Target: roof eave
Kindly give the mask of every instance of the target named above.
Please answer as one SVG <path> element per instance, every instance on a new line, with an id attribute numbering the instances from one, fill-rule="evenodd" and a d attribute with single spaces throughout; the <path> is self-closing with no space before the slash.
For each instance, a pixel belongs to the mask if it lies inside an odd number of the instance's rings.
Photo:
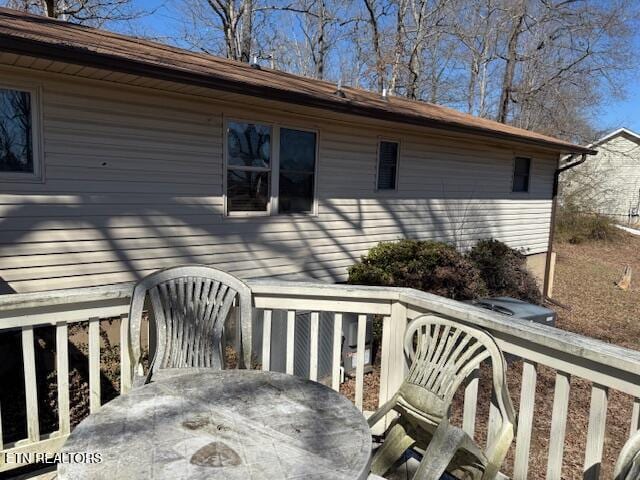
<path id="1" fill-rule="evenodd" d="M 355 105 L 347 99 L 340 98 L 332 99 L 322 99 L 313 96 L 266 86 L 255 85 L 229 80 L 225 78 L 185 71 L 175 67 L 149 64 L 144 62 L 120 57 L 62 44 L 55 45 L 35 40 L 0 34 L 0 50 L 11 53 L 38 57 L 73 64 L 144 76 L 197 86 L 266 98 L 345 113 L 410 124 L 509 141 L 515 141 L 531 145 L 553 149 L 563 154 L 597 154 L 595 149 L 565 143 L 524 137 L 513 134 L 488 130 L 483 128 L 426 118 L 418 115 L 400 114 L 373 107 Z"/>

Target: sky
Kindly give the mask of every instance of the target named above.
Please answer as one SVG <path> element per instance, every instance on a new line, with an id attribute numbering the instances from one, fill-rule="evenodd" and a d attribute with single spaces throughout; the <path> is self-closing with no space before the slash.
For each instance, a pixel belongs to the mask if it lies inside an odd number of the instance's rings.
<path id="1" fill-rule="evenodd" d="M 636 75 L 630 76 L 626 91 L 626 95 L 620 99 L 614 98 L 607 100 L 603 103 L 592 124 L 600 131 L 607 132 L 624 127 L 640 133 L 640 67 Z M 136 21 L 142 24 L 142 33 L 155 36 L 160 39 L 177 35 L 177 23 L 175 19 L 174 7 L 178 0 L 138 0 L 137 4 L 152 14 Z M 636 51 L 640 51 L 640 34 L 636 39 Z"/>
<path id="2" fill-rule="evenodd" d="M 633 77 L 630 81 L 627 87 L 627 95 L 625 99 L 621 100 L 615 100 L 602 107 L 602 114 L 600 119 L 595 123 L 604 131 L 611 131 L 621 127 L 625 127 L 633 131 L 640 133 L 640 74 Z"/>

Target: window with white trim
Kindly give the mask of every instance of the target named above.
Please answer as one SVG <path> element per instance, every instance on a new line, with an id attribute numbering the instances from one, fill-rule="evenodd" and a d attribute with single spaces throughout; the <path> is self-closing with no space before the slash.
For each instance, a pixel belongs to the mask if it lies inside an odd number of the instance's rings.
<path id="1" fill-rule="evenodd" d="M 378 155 L 377 190 L 397 190 L 397 185 L 398 157 L 399 146 L 398 142 L 381 140 L 380 139 L 378 147 Z"/>
<path id="2" fill-rule="evenodd" d="M 228 215 L 312 214 L 315 209 L 315 176 L 317 149 L 317 134 L 313 131 L 263 124 L 238 121 L 228 121 L 226 131 L 226 211 Z"/>
<path id="3" fill-rule="evenodd" d="M 0 179 L 32 179 L 40 174 L 38 138 L 37 96 L 35 90 L 7 87 L 0 85 Z"/>

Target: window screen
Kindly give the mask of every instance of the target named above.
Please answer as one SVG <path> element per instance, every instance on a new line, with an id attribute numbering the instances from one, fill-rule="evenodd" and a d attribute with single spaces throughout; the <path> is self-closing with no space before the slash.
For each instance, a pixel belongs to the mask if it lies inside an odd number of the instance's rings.
<path id="1" fill-rule="evenodd" d="M 0 172 L 19 172 L 34 173 L 32 130 L 31 97 L 29 92 L 0 88 Z"/>
<path id="2" fill-rule="evenodd" d="M 377 189 L 380 190 L 396 190 L 398 153 L 398 142 L 381 141 L 379 145 L 378 154 L 379 155 L 378 162 Z"/>
<path id="3" fill-rule="evenodd" d="M 279 170 L 279 189 L 278 208 L 280 213 L 304 213 L 313 211 L 315 166 L 316 158 L 316 134 L 313 132 L 281 128 L 280 133 Z"/>
<path id="4" fill-rule="evenodd" d="M 531 159 L 523 157 L 517 157 L 514 159 L 513 178 L 512 192 L 529 192 L 530 174 L 530 169 Z"/>

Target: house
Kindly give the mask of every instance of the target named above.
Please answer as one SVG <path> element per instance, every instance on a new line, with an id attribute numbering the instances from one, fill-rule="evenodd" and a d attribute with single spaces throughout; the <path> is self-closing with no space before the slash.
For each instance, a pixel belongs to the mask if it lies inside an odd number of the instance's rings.
<path id="1" fill-rule="evenodd" d="M 565 202 L 571 202 L 581 208 L 612 217 L 621 222 L 636 223 L 640 221 L 640 134 L 625 128 L 621 128 L 606 135 L 589 146 L 589 148 L 598 148 L 598 154 L 585 163 L 574 169 L 564 185 L 562 197 Z"/>
<path id="2" fill-rule="evenodd" d="M 6 291 L 28 292 L 130 281 L 161 267 L 190 262 L 210 264 L 244 277 L 303 275 L 333 281 L 345 280 L 347 267 L 378 242 L 406 237 L 453 241 L 463 247 L 483 238 L 495 237 L 527 253 L 531 268 L 542 278 L 549 248 L 555 175 L 560 156 L 593 153 L 592 149 L 435 105 L 350 88 L 111 33 L 0 8 L 0 98 L 2 118 L 0 141 L 0 274 Z"/>

